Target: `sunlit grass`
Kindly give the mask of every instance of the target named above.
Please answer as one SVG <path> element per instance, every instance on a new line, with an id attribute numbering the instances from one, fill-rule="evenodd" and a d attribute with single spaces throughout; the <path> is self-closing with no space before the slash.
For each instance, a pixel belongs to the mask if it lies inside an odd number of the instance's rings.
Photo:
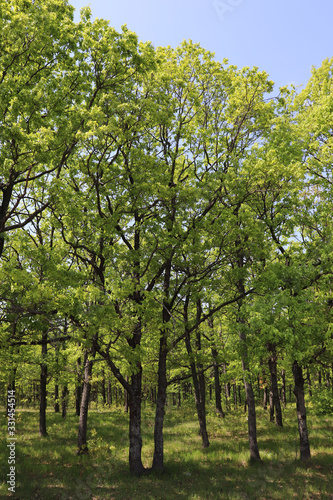
<path id="1" fill-rule="evenodd" d="M 219 499 L 235 500 L 242 499 L 333 499 L 333 484 L 330 480 L 333 470 L 333 417 L 317 417 L 310 414 L 308 418 L 312 457 L 311 464 L 304 465 L 299 462 L 298 435 L 295 411 L 291 406 L 284 413 L 284 426 L 282 430 L 269 422 L 267 413 L 258 408 L 258 440 L 263 464 L 249 465 L 249 458 L 246 415 L 240 410 L 231 412 L 223 419 L 216 417 L 213 412 L 209 412 L 208 427 L 211 445 L 208 449 L 202 449 L 194 408 L 169 408 L 165 420 L 165 458 L 166 472 L 162 475 L 153 474 L 140 478 L 132 478 L 128 471 L 128 416 L 120 408 L 103 412 L 89 411 L 89 455 L 79 457 L 75 454 L 77 434 L 78 418 L 70 412 L 65 420 L 51 411 L 47 413 L 48 438 L 38 437 L 38 412 L 18 411 L 17 421 L 16 472 L 16 494 L 11 496 L 21 499 L 104 499 L 144 500 L 155 499 L 187 499 L 196 500 Z M 147 407 L 143 413 L 143 462 L 146 467 L 151 466 L 153 451 L 153 437 L 154 411 Z M 6 439 L 2 439 L 0 449 L 0 462 L 1 480 L 8 473 Z M 0 486 L 0 498 L 8 498 L 7 486 L 4 479 Z M 1 412 L 1 434 L 6 437 L 6 418 Z"/>

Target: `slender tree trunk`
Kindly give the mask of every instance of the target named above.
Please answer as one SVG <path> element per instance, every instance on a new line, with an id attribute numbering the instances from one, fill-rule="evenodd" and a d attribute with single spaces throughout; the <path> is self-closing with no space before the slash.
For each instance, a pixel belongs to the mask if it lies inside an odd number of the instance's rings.
<path id="1" fill-rule="evenodd" d="M 177 399 L 177 407 L 180 408 L 181 406 L 181 392 L 180 388 L 178 388 Z"/>
<path id="2" fill-rule="evenodd" d="M 82 372 L 81 357 L 77 358 L 76 379 L 75 396 L 76 416 L 80 416 L 80 411 L 82 395 L 83 388 L 82 379 Z"/>
<path id="3" fill-rule="evenodd" d="M 307 374 L 307 382 L 308 386 L 309 396 L 312 397 L 312 387 L 310 374 L 309 369 L 309 368 L 308 366 L 306 370 Z"/>
<path id="4" fill-rule="evenodd" d="M 198 396 L 199 396 L 197 409 L 198 413 L 200 430 L 200 434 L 202 438 L 202 444 L 203 448 L 209 447 L 210 443 L 208 437 L 206 417 L 206 389 L 204 372 L 202 363 L 198 363 Z M 196 343 L 197 351 L 201 351 L 201 333 L 198 327 L 196 334 Z M 198 311 L 197 315 L 198 319 L 201 315 L 201 305 L 199 300 L 197 306 Z M 199 411 L 198 406 L 200 409 Z"/>
<path id="5" fill-rule="evenodd" d="M 58 413 L 60 412 L 59 399 L 59 387 L 58 383 L 55 384 L 54 395 L 55 401 L 54 406 L 54 410 L 57 414 Z"/>
<path id="6" fill-rule="evenodd" d="M 108 378 L 107 391 L 107 402 L 109 408 L 112 404 L 112 391 L 111 380 L 112 379 Z"/>
<path id="7" fill-rule="evenodd" d="M 294 389 L 294 393 L 296 397 L 297 417 L 298 421 L 298 425 L 300 440 L 300 456 L 301 460 L 306 461 L 311 459 L 310 448 L 306 418 L 306 411 L 304 397 L 304 380 L 301 366 L 299 365 L 297 361 L 294 361 L 292 368 L 295 386 Z"/>
<path id="8" fill-rule="evenodd" d="M 202 440 L 202 447 L 205 448 L 209 447 L 210 444 L 208 436 L 206 418 L 206 413 L 204 392 L 205 388 L 201 385 L 205 382 L 201 379 L 200 381 L 200 375 L 198 374 L 194 363 L 191 363 L 191 367 L 192 375 L 194 390 L 195 400 L 198 418 L 199 424 L 199 430 Z"/>
<path id="9" fill-rule="evenodd" d="M 270 353 L 268 361 L 269 368 L 270 372 L 271 384 L 271 390 L 273 407 L 275 408 L 275 421 L 277 426 L 283 427 L 282 416 L 279 394 L 278 390 L 277 367 L 277 360 L 276 349 L 275 345 L 269 345 L 269 353 Z M 270 415 L 273 416 L 274 421 L 274 413 Z"/>
<path id="10" fill-rule="evenodd" d="M 328 370 L 326 373 L 326 387 L 329 388 L 330 386 L 330 374 Z"/>
<path id="11" fill-rule="evenodd" d="M 105 406 L 107 401 L 106 390 L 105 372 L 103 368 L 102 370 L 102 374 L 101 389 L 102 394 L 103 406 Z"/>
<path id="12" fill-rule="evenodd" d="M 237 398 L 236 383 L 233 383 L 232 387 L 233 389 L 233 395 L 234 405 L 234 409 L 238 408 L 237 407 Z"/>
<path id="13" fill-rule="evenodd" d="M 33 386 L 33 406 L 34 410 L 36 406 L 36 400 L 37 386 L 34 381 Z"/>
<path id="14" fill-rule="evenodd" d="M 47 436 L 46 421 L 46 408 L 47 402 L 46 404 L 47 390 L 47 365 L 45 359 L 47 352 L 47 332 L 43 332 L 42 339 L 42 359 L 40 377 L 40 398 L 39 421 L 39 436 Z"/>
<path id="15" fill-rule="evenodd" d="M 248 406 L 248 430 L 250 453 L 250 461 L 261 461 L 257 440 L 256 417 L 255 401 L 253 389 L 252 384 L 244 378 L 245 389 Z M 245 377 L 249 375 L 249 372 L 243 360 L 242 364 Z"/>
<path id="16" fill-rule="evenodd" d="M 261 399 L 261 390 L 260 377 L 258 374 L 257 381 L 257 385 L 258 401 L 262 400 Z"/>
<path id="17" fill-rule="evenodd" d="M 242 404 L 241 391 L 241 387 L 239 384 L 237 388 L 238 392 L 238 400 L 240 407 Z"/>
<path id="18" fill-rule="evenodd" d="M 268 388 L 266 384 L 264 388 L 263 403 L 263 409 L 266 410 L 267 410 L 268 393 Z"/>
<path id="19" fill-rule="evenodd" d="M 285 409 L 287 404 L 286 391 L 286 377 L 285 370 L 283 370 L 281 371 L 282 385 L 282 398 L 284 409 Z"/>
<path id="20" fill-rule="evenodd" d="M 67 385 L 66 384 L 63 388 L 62 393 L 62 418 L 66 418 L 68 401 L 68 395 L 69 393 Z"/>
<path id="21" fill-rule="evenodd" d="M 78 449 L 77 453 L 79 454 L 88 453 L 87 440 L 87 423 L 88 417 L 89 399 L 91 388 L 91 377 L 92 373 L 93 359 L 89 359 L 87 351 L 84 357 L 84 378 L 80 409 L 79 425 L 78 436 Z M 94 358 L 94 351 L 92 354 L 92 358 Z"/>
<path id="22" fill-rule="evenodd" d="M 165 412 L 167 381 L 166 367 L 167 349 L 166 334 L 162 332 L 160 340 L 158 375 L 158 386 L 156 402 L 155 422 L 154 433 L 154 453 L 152 470 L 163 471 L 164 469 L 164 446 L 163 429 Z"/>
<path id="23" fill-rule="evenodd" d="M 239 317 L 238 321 L 240 325 L 239 333 L 239 337 L 242 343 L 242 350 L 243 356 L 242 363 L 242 367 L 244 375 L 244 381 L 247 404 L 248 404 L 248 431 L 250 454 L 250 458 L 251 462 L 257 461 L 261 461 L 257 440 L 256 415 L 255 401 L 253 388 L 252 384 L 250 380 L 250 371 L 247 363 L 248 355 L 246 340 L 246 335 L 243 328 L 244 320 Z"/>
<path id="24" fill-rule="evenodd" d="M 275 407 L 274 406 L 274 398 L 273 394 L 272 387 L 270 387 L 269 393 L 269 397 L 270 415 L 270 422 L 274 422 Z"/>
<path id="25" fill-rule="evenodd" d="M 167 386 L 167 362 L 168 348 L 167 344 L 168 324 L 171 318 L 170 305 L 168 300 L 171 275 L 171 266 L 172 260 L 170 257 L 166 262 L 163 284 L 163 289 L 165 296 L 163 300 L 162 317 L 163 326 L 161 332 L 159 348 L 158 377 L 158 385 L 156 403 L 154 435 L 154 452 L 152 470 L 163 472 L 164 468 L 164 442 L 163 431 L 165 411 Z M 171 219 L 174 220 L 174 208 Z"/>
<path id="26" fill-rule="evenodd" d="M 212 348 L 212 352 L 214 369 L 214 375 L 215 397 L 215 408 L 216 412 L 220 417 L 224 418 L 225 414 L 222 408 L 221 397 L 221 387 L 219 373 L 219 366 L 217 362 L 217 352 L 216 348 Z"/>
<path id="27" fill-rule="evenodd" d="M 204 378 L 203 367 L 199 362 L 197 367 L 193 359 L 193 353 L 190 336 L 187 331 L 188 313 L 189 297 L 187 297 L 184 306 L 185 336 L 185 343 L 188 355 L 189 355 L 192 378 L 194 389 L 195 400 L 199 424 L 199 430 L 202 440 L 202 447 L 206 448 L 210 446 L 207 430 L 205 400 L 205 382 Z M 201 351 L 201 337 L 199 329 L 196 330 L 196 345 L 197 351 Z M 201 315 L 201 305 L 199 300 L 197 303 L 197 320 L 199 320 Z"/>

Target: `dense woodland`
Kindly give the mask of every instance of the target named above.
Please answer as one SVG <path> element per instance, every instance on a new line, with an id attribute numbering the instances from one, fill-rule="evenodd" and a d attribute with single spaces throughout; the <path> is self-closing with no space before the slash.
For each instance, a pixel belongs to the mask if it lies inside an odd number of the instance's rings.
<path id="1" fill-rule="evenodd" d="M 283 406 L 295 405 L 295 425 L 299 428 L 301 460 L 309 460 L 311 455 L 306 416 L 305 392 L 316 412 L 333 412 L 332 272 L 333 184 L 333 59 L 324 61 L 301 90 L 285 86 L 277 91 L 264 70 L 231 66 L 228 61 L 216 61 L 213 54 L 188 40 L 175 49 L 142 43 L 125 26 L 120 34 L 101 18 L 92 22 L 89 8 L 82 10 L 80 23 L 73 22 L 73 8 L 63 0 L 0 0 L 0 367 L 1 404 L 6 407 L 7 391 L 15 390 L 18 408 L 39 408 L 39 434 L 47 435 L 46 407 L 62 414 L 75 411 L 78 418 L 78 453 L 88 453 L 89 404 L 99 408 L 122 404 L 129 413 L 129 471 L 138 475 L 148 472 L 142 462 L 142 406 L 153 405 L 155 413 L 152 470 L 164 469 L 163 425 L 165 412 L 194 400 L 203 448 L 210 445 L 206 419 L 207 400 L 213 401 L 221 418 L 239 404 L 248 412 L 249 459 L 260 462 L 260 444 L 256 430 L 256 405 L 267 407 L 267 418 L 283 427 Z"/>

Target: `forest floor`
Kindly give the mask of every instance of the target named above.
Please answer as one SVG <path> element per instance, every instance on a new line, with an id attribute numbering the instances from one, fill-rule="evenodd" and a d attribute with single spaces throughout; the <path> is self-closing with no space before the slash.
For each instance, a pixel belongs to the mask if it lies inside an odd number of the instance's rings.
<path id="1" fill-rule="evenodd" d="M 154 474 L 134 479 L 128 472 L 128 415 L 120 408 L 99 411 L 94 409 L 89 412 L 89 455 L 77 457 L 76 452 L 78 418 L 71 411 L 64 421 L 59 413 L 47 412 L 48 438 L 38 437 L 38 411 L 17 409 L 16 422 L 15 476 L 16 486 L 15 493 L 8 493 L 7 475 L 9 471 L 5 412 L 1 411 L 0 478 L 0 499 L 11 498 L 22 500 L 84 499 L 105 500 L 163 500 L 188 499 L 192 500 L 241 499 L 333 499 L 333 415 L 318 417 L 308 414 L 308 422 L 312 459 L 308 465 L 299 462 L 299 442 L 295 410 L 290 404 L 284 412 L 284 426 L 281 430 L 268 421 L 268 413 L 258 408 L 258 441 L 262 460 L 262 464 L 250 465 L 249 458 L 246 415 L 240 410 L 233 410 L 223 419 L 216 417 L 211 410 L 208 416 L 208 428 L 211 446 L 203 451 L 194 408 L 180 408 L 168 407 L 165 425 L 165 473 L 160 475 Z M 143 462 L 146 467 L 151 466 L 153 447 L 153 431 L 154 417 L 152 409 L 146 407 L 143 412 Z"/>

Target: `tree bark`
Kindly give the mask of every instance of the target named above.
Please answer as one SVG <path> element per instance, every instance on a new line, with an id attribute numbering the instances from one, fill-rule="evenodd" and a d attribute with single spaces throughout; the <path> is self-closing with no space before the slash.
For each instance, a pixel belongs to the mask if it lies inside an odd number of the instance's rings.
<path id="1" fill-rule="evenodd" d="M 83 388 L 82 377 L 82 372 L 81 357 L 77 358 L 76 378 L 75 397 L 76 416 L 80 416 L 80 411 L 82 395 Z"/>
<path id="2" fill-rule="evenodd" d="M 276 349 L 275 345 L 269 345 L 268 347 L 270 355 L 269 356 L 268 363 L 270 372 L 271 382 L 271 388 L 273 411 L 273 415 L 271 414 L 271 420 L 272 422 L 272 416 L 274 421 L 274 407 L 275 409 L 275 421 L 277 426 L 283 427 L 282 416 L 279 394 L 278 390 L 277 369 L 277 358 Z"/>
<path id="3" fill-rule="evenodd" d="M 263 409 L 266 410 L 267 410 L 268 393 L 268 388 L 266 384 L 264 388 L 263 403 Z"/>
<path id="4" fill-rule="evenodd" d="M 93 359 L 89 359 L 87 351 L 84 358 L 84 378 L 80 409 L 79 425 L 78 436 L 78 449 L 77 453 L 79 454 L 88 453 L 87 440 L 87 423 L 88 417 L 89 399 L 91 388 L 91 382 L 90 382 L 92 373 Z M 92 358 L 94 358 L 94 351 L 92 354 Z"/>
<path id="5" fill-rule="evenodd" d="M 188 355 L 189 355 L 192 378 L 194 389 L 194 393 L 199 425 L 199 430 L 202 440 L 202 447 L 207 448 L 210 444 L 207 431 L 205 400 L 205 382 L 204 378 L 203 367 L 201 363 L 195 364 L 190 336 L 187 330 L 189 297 L 187 297 L 184 306 L 185 336 L 185 343 Z M 198 353 L 201 349 L 201 338 L 199 329 L 196 330 L 196 346 Z M 199 319 L 201 312 L 201 306 L 198 300 L 197 305 L 197 319 Z"/>
<path id="6" fill-rule="evenodd" d="M 154 431 L 154 454 L 152 468 L 154 470 L 162 472 L 164 469 L 164 444 L 163 429 L 165 412 L 167 381 L 166 369 L 167 349 L 166 333 L 164 331 L 161 333 L 159 353 L 158 376 L 158 386 L 156 402 L 155 422 Z"/>
<path id="7" fill-rule="evenodd" d="M 106 404 L 107 399 L 106 396 L 106 389 L 105 372 L 103 368 L 102 371 L 102 375 L 101 388 L 103 404 L 103 408 Z"/>
<path id="8" fill-rule="evenodd" d="M 307 380 L 309 396 L 312 397 L 312 387 L 310 373 L 309 368 L 308 366 L 306 370 L 307 374 Z"/>
<path id="9" fill-rule="evenodd" d="M 274 404 L 274 398 L 272 388 L 270 385 L 269 395 L 269 399 L 270 415 L 270 422 L 274 422 L 275 409 Z"/>
<path id="10" fill-rule="evenodd" d="M 233 390 L 233 395 L 234 405 L 234 409 L 238 408 L 237 407 L 237 392 L 236 383 L 234 382 L 232 386 Z"/>
<path id="11" fill-rule="evenodd" d="M 45 359 L 47 352 L 47 332 L 43 332 L 42 339 L 42 359 L 40 377 L 40 398 L 39 421 L 39 436 L 47 436 L 46 419 L 46 409 L 47 401 L 46 403 L 47 393 L 47 365 Z"/>
<path id="12" fill-rule="evenodd" d="M 57 382 L 55 385 L 54 394 L 55 402 L 54 406 L 54 410 L 57 414 L 58 413 L 60 412 L 59 399 L 59 386 Z"/>
<path id="13" fill-rule="evenodd" d="M 66 384 L 63 388 L 62 393 L 62 418 L 66 418 L 68 401 L 68 395 L 69 393 L 67 385 Z"/>
<path id="14" fill-rule="evenodd" d="M 216 412 L 220 417 L 224 418 L 225 414 L 222 408 L 221 397 L 221 387 L 219 373 L 219 367 L 217 361 L 216 362 L 217 356 L 217 352 L 216 348 L 212 348 L 212 352 L 214 369 L 214 375 L 215 397 L 215 408 Z"/>
<path id="15" fill-rule="evenodd" d="M 250 458 L 251 462 L 261 461 L 257 439 L 256 416 L 255 400 L 253 388 L 252 384 L 250 381 L 250 371 L 248 365 L 248 353 L 246 341 L 246 335 L 243 329 L 244 320 L 242 318 L 238 318 L 238 323 L 240 324 L 239 335 L 240 340 L 242 343 L 242 367 L 244 375 L 244 381 L 247 404 L 248 404 L 248 434 L 249 440 Z"/>
<path id="16" fill-rule="evenodd" d="M 111 380 L 112 379 L 108 378 L 107 391 L 107 402 L 109 409 L 112 404 L 112 391 Z"/>
<path id="17" fill-rule="evenodd" d="M 298 362 L 294 361 L 292 369 L 294 380 L 294 393 L 296 397 L 296 405 L 297 411 L 298 427 L 300 439 L 300 456 L 301 460 L 306 461 L 311 458 L 309 441 L 307 425 L 306 418 L 306 412 L 304 396 L 304 381 L 302 369 Z"/>
<path id="18" fill-rule="evenodd" d="M 287 402 L 286 393 L 286 381 L 285 370 L 283 370 L 281 371 L 282 385 L 282 399 L 284 408 L 285 410 Z"/>
<path id="19" fill-rule="evenodd" d="M 137 476 L 144 474 L 146 470 L 142 463 L 141 453 L 142 453 L 141 419 L 141 411 L 142 397 L 141 393 L 142 385 L 142 369 L 140 364 L 136 373 L 131 376 L 131 390 L 128 394 L 129 402 L 129 464 L 131 473 Z"/>
<path id="20" fill-rule="evenodd" d="M 197 372 L 196 368 L 195 363 L 191 362 L 191 368 L 194 390 L 195 400 L 198 418 L 199 424 L 199 430 L 202 440 L 202 448 L 208 448 L 210 444 L 208 436 L 207 427 L 206 417 L 205 398 L 205 393 L 204 395 L 205 388 L 201 386 L 204 382 L 200 376 Z"/>

